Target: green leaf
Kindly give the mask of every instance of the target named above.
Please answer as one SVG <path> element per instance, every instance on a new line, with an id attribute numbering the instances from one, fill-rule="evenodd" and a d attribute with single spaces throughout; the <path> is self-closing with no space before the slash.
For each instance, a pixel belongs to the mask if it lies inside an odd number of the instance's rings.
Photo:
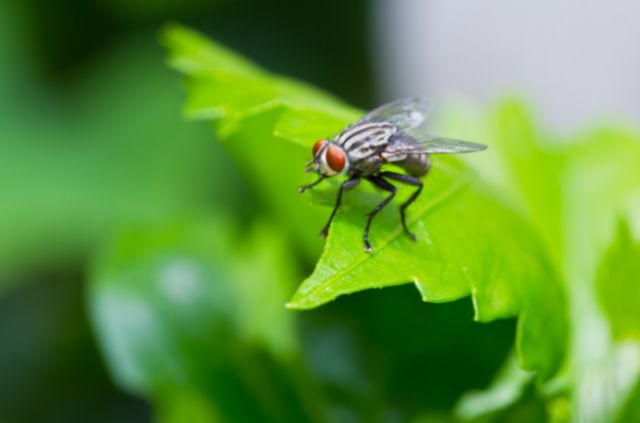
<path id="1" fill-rule="evenodd" d="M 320 229 L 312 224 L 322 220 L 325 212 L 295 195 L 299 186 L 309 182 L 309 176 L 304 174 L 304 163 L 308 162 L 312 143 L 319 138 L 330 136 L 358 117 L 359 112 L 318 89 L 281 77 L 274 77 L 237 55 L 178 25 L 171 25 L 163 33 L 162 40 L 170 52 L 169 62 L 188 75 L 186 86 L 188 97 L 185 112 L 191 118 L 212 119 L 219 139 L 224 142 L 249 181 L 258 181 L 256 193 L 262 204 L 266 204 L 271 214 L 298 244 L 309 259 L 316 257 L 321 249 Z"/>
<path id="2" fill-rule="evenodd" d="M 569 315 L 572 325 L 567 376 L 574 388 L 571 405 L 574 416 L 581 421 L 609 421 L 618 413 L 638 377 L 638 346 L 630 335 L 638 332 L 638 321 L 629 311 L 634 309 L 635 289 L 627 280 L 634 271 L 633 265 L 637 260 L 628 235 L 619 235 L 615 242 L 615 225 L 621 216 L 629 216 L 631 227 L 640 228 L 640 189 L 640 173 L 636 170 L 640 157 L 640 143 L 638 137 L 626 131 L 606 129 L 590 130 L 566 140 L 559 140 L 535 128 L 529 114 L 521 105 L 512 103 L 501 107 L 492 133 L 504 154 L 499 162 L 491 164 L 491 172 L 501 174 L 516 207 L 529 216 L 541 234 L 554 266 L 565 285 L 569 300 Z M 468 122 L 472 119 L 458 113 L 457 119 Z M 489 170 L 479 166 L 483 174 Z"/>
<path id="3" fill-rule="evenodd" d="M 272 76 L 240 56 L 229 51 L 196 33 L 178 25 L 170 25 L 163 32 L 162 41 L 170 53 L 169 64 L 189 77 L 187 84 L 188 97 L 186 109 L 187 115 L 195 117 L 224 118 L 222 123 L 225 127 L 229 126 L 229 121 L 237 121 L 249 116 L 280 108 L 285 112 L 283 116 L 279 116 L 276 121 L 278 135 L 306 146 L 317 137 L 330 135 L 341 129 L 359 116 L 359 112 L 343 103 L 336 98 L 312 86 L 283 77 Z"/>
<path id="4" fill-rule="evenodd" d="M 426 179 L 425 193 L 409 210 L 410 225 L 419 238 L 419 243 L 412 244 L 402 232 L 397 211 L 390 207 L 374 221 L 371 237 L 375 250 L 373 254 L 364 254 L 362 246 L 363 217 L 381 198 L 368 188 L 348 193 L 344 207 L 336 218 L 316 270 L 302 285 L 288 305 L 292 308 L 313 308 L 332 300 L 338 296 L 371 288 L 415 282 L 425 301 L 443 302 L 473 295 L 476 319 L 481 321 L 520 316 L 517 334 L 517 352 L 524 368 L 538 370 L 545 379 L 557 369 L 563 353 L 565 331 L 564 300 L 545 252 L 528 224 L 466 166 L 454 159 L 436 158 L 432 172 Z M 215 44 L 181 27 L 171 26 L 164 33 L 164 42 L 170 51 L 170 62 L 187 75 L 188 102 L 186 111 L 189 116 L 213 119 L 218 135 L 223 138 L 245 172 L 259 187 L 258 191 L 285 227 L 302 241 L 310 255 L 317 251 L 316 231 L 321 228 L 327 213 L 294 196 L 295 188 L 309 180 L 302 171 L 315 139 L 335 134 L 362 115 L 330 96 L 306 85 L 271 75 Z M 323 190 L 313 198 L 323 202 Z"/>
<path id="5" fill-rule="evenodd" d="M 638 321 L 630 312 L 634 307 L 635 292 L 633 263 L 637 263 L 630 235 L 615 235 L 616 224 L 624 215 L 630 218 L 630 228 L 640 228 L 640 173 L 636 170 L 640 158 L 640 139 L 628 131 L 603 128 L 591 129 L 563 141 L 536 128 L 527 110 L 520 104 L 512 102 L 501 107 L 492 128 L 487 131 L 504 153 L 499 162 L 491 163 L 489 168 L 479 167 L 484 174 L 499 174 L 516 206 L 531 218 L 542 237 L 556 271 L 561 277 L 570 300 L 568 310 L 572 328 L 566 374 L 572 388 L 571 408 L 575 418 L 582 421 L 610 421 L 619 412 L 638 376 L 638 347 L 630 334 L 638 332 Z M 477 125 L 470 125 L 462 136 L 486 127 L 486 119 L 480 118 Z M 453 115 L 458 121 L 473 122 L 468 113 L 463 115 L 459 111 Z"/>
<path id="6" fill-rule="evenodd" d="M 640 243 L 634 241 L 632 231 L 627 220 L 621 220 L 618 225 L 616 236 L 606 252 L 598 268 L 596 283 L 598 298 L 603 311 L 607 318 L 611 334 L 611 339 L 606 339 L 607 355 L 599 358 L 595 364 L 583 371 L 588 375 L 579 392 L 595 394 L 599 401 L 582 402 L 579 411 L 588 419 L 596 420 L 604 416 L 611 421 L 613 416 L 617 416 L 616 421 L 624 422 L 637 420 L 640 382 L 640 320 L 638 310 L 640 310 L 640 288 L 637 282 L 640 271 Z M 602 395 L 603 390 L 612 395 Z"/>
<path id="7" fill-rule="evenodd" d="M 463 139 L 472 139 L 490 146 L 491 154 L 469 156 L 471 165 L 487 180 L 502 193 L 506 200 L 531 222 L 542 242 L 555 269 L 560 273 L 564 262 L 563 209 L 564 194 L 562 181 L 567 161 L 573 156 L 559 146 L 559 142 L 547 133 L 542 131 L 532 117 L 533 113 L 518 100 L 510 99 L 500 103 L 495 112 L 491 113 L 460 104 L 451 104 L 436 124 L 443 131 L 452 136 Z"/>
<path id="8" fill-rule="evenodd" d="M 602 129 L 586 133 L 578 139 L 579 143 L 566 152 L 573 158 L 564 170 L 563 189 L 567 194 L 562 205 L 564 210 L 563 231 L 565 235 L 564 271 L 569 293 L 572 299 L 570 310 L 573 326 L 571 342 L 571 362 L 575 388 L 573 410 L 577 418 L 588 423 L 609 420 L 618 413 L 640 376 L 640 348 L 637 342 L 622 342 L 616 339 L 611 330 L 619 330 L 620 322 L 609 321 L 601 308 L 602 300 L 598 298 L 598 273 L 608 246 L 615 242 L 617 221 L 623 216 L 628 216 L 632 225 L 636 227 L 640 215 L 637 208 L 640 182 L 640 175 L 637 171 L 637 164 L 640 159 L 640 143 L 637 138 L 624 131 Z M 612 279 L 614 285 L 620 283 Z M 613 395 L 603 395 L 609 391 Z"/>
<path id="9" fill-rule="evenodd" d="M 311 308 L 342 295 L 361 290 L 414 282 L 425 301 L 436 302 L 451 301 L 471 294 L 474 302 L 476 320 L 485 322 L 500 318 L 522 315 L 518 330 L 517 346 L 524 368 L 539 370 L 544 377 L 550 376 L 561 357 L 564 332 L 562 294 L 553 282 L 554 276 L 541 248 L 524 222 L 497 200 L 495 195 L 473 180 L 473 174 L 454 160 L 439 159 L 435 162 L 433 172 L 426 180 L 426 193 L 410 208 L 409 223 L 418 238 L 416 244 L 410 241 L 401 229 L 397 210 L 387 209 L 374 223 L 371 236 L 375 251 L 370 254 L 363 252 L 362 233 L 366 214 L 378 200 L 365 193 L 357 197 L 349 193 L 352 201 L 348 202 L 331 229 L 323 254 L 313 274 L 304 282 L 288 305 L 292 308 Z"/>
<path id="10" fill-rule="evenodd" d="M 609 248 L 598 270 L 597 281 L 598 296 L 604 311 L 607 315 L 613 337 L 619 340 L 635 340 L 640 341 L 640 285 L 638 281 L 640 273 L 640 242 L 634 242 L 632 233 L 627 221 L 621 221 L 618 228 L 617 236 L 614 242 Z"/>

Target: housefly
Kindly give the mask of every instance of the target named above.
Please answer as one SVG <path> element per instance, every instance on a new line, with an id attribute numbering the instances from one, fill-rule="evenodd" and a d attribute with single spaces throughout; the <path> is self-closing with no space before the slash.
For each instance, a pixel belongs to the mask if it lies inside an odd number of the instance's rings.
<path id="1" fill-rule="evenodd" d="M 416 238 L 407 227 L 405 213 L 409 205 L 413 203 L 422 191 L 423 183 L 419 178 L 425 176 L 429 172 L 431 164 L 429 156 L 435 154 L 465 153 L 485 150 L 485 145 L 464 141 L 434 136 L 425 131 L 425 122 L 431 109 L 431 101 L 421 98 L 408 98 L 395 101 L 376 108 L 332 138 L 317 140 L 313 146 L 313 159 L 307 165 L 307 172 L 315 171 L 320 177 L 314 182 L 300 188 L 300 194 L 327 178 L 343 174 L 348 178 L 340 185 L 334 208 L 321 234 L 324 238 L 327 234 L 332 221 L 341 203 L 344 190 L 355 187 L 362 178 L 389 193 L 368 215 L 363 237 L 365 251 L 370 252 L 369 231 L 373 218 L 395 197 L 397 189 L 391 181 L 407 184 L 417 187 L 410 197 L 400 205 L 400 216 L 404 231 L 414 242 Z M 392 164 L 402 169 L 407 173 L 399 173 L 383 170 L 383 165 Z"/>

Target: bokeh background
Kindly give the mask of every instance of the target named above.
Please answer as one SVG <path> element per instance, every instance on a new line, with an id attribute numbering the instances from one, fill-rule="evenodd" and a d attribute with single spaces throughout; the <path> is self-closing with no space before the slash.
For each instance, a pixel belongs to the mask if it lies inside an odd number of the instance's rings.
<path id="1" fill-rule="evenodd" d="M 165 53 L 159 43 L 159 29 L 169 21 L 179 21 L 204 31 L 273 69 L 317 84 L 362 107 L 372 105 L 375 97 L 369 35 L 370 3 L 363 1 L 344 2 L 335 0 L 319 5 L 294 1 L 164 0 L 160 1 L 2 0 L 0 4 L 0 345 L 0 421 L 150 421 L 152 414 L 149 402 L 116 389 L 106 369 L 89 322 L 85 298 L 90 259 L 102 241 L 117 229 L 219 206 L 245 219 L 256 213 L 245 183 L 205 123 L 186 123 L 180 115 L 184 98 L 178 76 L 165 65 Z"/>
<path id="2" fill-rule="evenodd" d="M 485 2 L 401 0 L 303 2 L 291 0 L 92 0 L 0 0 L 0 421 L 152 421 L 155 409 L 148 399 L 121 390 L 110 376 L 89 319 L 87 285 L 92 259 L 103 243 L 119 230 L 222 209 L 243 224 L 265 214 L 246 179 L 204 123 L 185 122 L 180 113 L 184 99 L 178 76 L 165 66 L 165 54 L 158 41 L 158 31 L 168 21 L 179 21 L 203 32 L 270 69 L 312 83 L 363 109 L 403 95 L 427 95 L 441 102 L 471 103 L 489 107 L 506 93 L 527 97 L 543 124 L 560 132 L 588 126 L 596 117 L 634 126 L 640 113 L 640 26 L 636 23 L 640 5 L 634 1 L 556 3 L 549 0 L 517 5 L 507 1 Z M 446 306 L 420 304 L 412 287 L 391 288 L 383 298 L 378 292 L 361 293 L 302 316 L 299 323 L 305 329 L 348 327 L 316 340 L 315 354 L 334 354 L 357 346 L 342 347 L 347 336 L 370 355 L 372 363 L 361 364 L 376 369 L 377 361 L 389 361 L 394 377 L 386 376 L 399 402 L 428 397 L 433 415 L 448 410 L 464 390 L 485 387 L 509 353 L 513 341 L 515 321 L 474 325 L 468 299 Z M 366 392 L 367 378 L 353 377 L 364 392 L 354 391 L 339 377 L 350 371 L 336 366 L 323 376 L 338 379 L 332 392 L 366 408 L 366 400 L 379 394 Z M 400 346 L 418 330 L 445 342 L 436 346 L 425 339 Z M 523 406 L 528 414 L 539 418 L 543 406 L 534 398 Z M 455 374 L 437 363 L 458 356 Z M 353 421 L 353 416 L 338 407 L 336 421 Z M 400 331 L 382 315 L 393 315 L 405 324 Z M 308 274 L 314 264 L 300 259 L 301 274 Z M 386 421 L 402 421 L 401 417 L 390 415 Z M 416 372 L 415 362 L 427 363 Z"/>

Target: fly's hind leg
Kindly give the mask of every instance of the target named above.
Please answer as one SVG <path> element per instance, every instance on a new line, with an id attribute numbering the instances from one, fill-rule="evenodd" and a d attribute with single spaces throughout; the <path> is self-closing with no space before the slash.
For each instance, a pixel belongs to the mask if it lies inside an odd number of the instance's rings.
<path id="1" fill-rule="evenodd" d="M 414 202 L 420 194 L 423 188 L 423 182 L 415 176 L 390 172 L 382 172 L 380 176 L 418 187 L 410 197 L 405 202 L 401 204 L 400 209 L 401 220 L 405 233 L 414 241 L 416 241 L 416 236 L 407 228 L 405 213 L 406 208 Z"/>

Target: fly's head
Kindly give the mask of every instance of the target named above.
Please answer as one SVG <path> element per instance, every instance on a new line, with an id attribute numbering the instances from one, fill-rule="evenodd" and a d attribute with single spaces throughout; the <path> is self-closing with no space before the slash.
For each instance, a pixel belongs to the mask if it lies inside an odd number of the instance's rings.
<path id="1" fill-rule="evenodd" d="M 307 173 L 312 171 L 324 177 L 330 177 L 347 171 L 349 167 L 348 159 L 345 151 L 339 146 L 327 140 L 317 140 L 313 147 L 314 159 L 307 164 Z"/>

